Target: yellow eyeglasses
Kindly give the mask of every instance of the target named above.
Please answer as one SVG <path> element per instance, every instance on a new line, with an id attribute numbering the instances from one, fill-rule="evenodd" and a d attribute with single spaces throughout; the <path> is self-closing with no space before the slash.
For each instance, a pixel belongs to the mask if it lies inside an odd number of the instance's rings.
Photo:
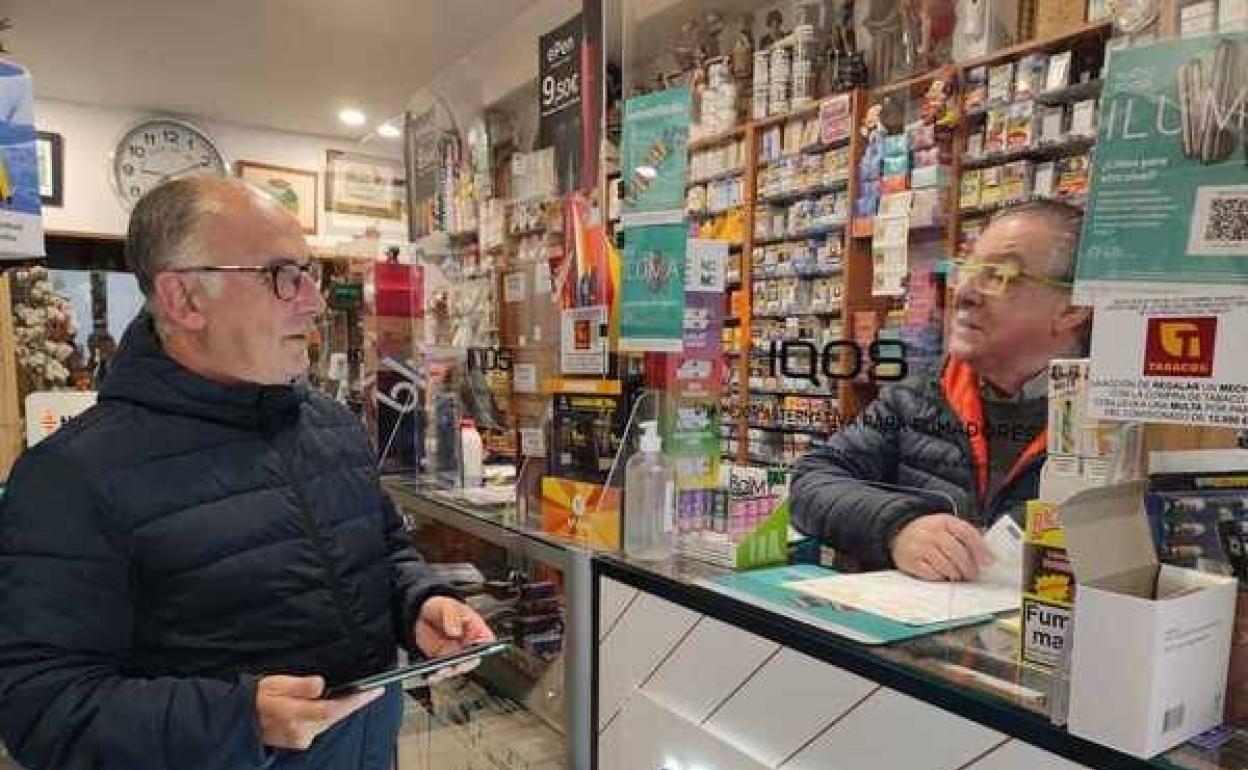
<path id="1" fill-rule="evenodd" d="M 1061 281 L 1025 272 L 1015 263 L 975 262 L 964 260 L 954 260 L 949 274 L 950 284 L 955 287 L 974 282 L 978 291 L 988 296 L 1000 296 L 1006 293 L 1012 281 L 1020 279 L 1030 280 L 1057 289 L 1068 290 L 1074 285 L 1069 282 Z"/>

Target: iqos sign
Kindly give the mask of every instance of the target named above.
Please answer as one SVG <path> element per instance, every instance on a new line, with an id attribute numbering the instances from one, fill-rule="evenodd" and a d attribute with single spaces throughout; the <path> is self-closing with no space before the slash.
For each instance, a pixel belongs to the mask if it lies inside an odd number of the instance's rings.
<path id="1" fill-rule="evenodd" d="M 864 372 L 871 382 L 892 382 L 904 379 L 910 371 L 906 362 L 906 344 L 897 340 L 876 340 L 865 347 L 848 340 L 832 341 L 820 347 L 808 340 L 771 341 L 767 352 L 768 376 L 807 380 L 818 386 L 823 378 L 834 381 L 858 379 Z"/>

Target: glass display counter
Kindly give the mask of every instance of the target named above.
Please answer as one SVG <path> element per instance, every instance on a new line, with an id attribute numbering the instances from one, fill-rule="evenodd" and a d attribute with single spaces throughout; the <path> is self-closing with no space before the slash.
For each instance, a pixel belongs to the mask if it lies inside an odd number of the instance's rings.
<path id="1" fill-rule="evenodd" d="M 589 767 L 591 679 L 589 632 L 592 620 L 590 554 L 575 544 L 526 528 L 513 505 L 490 506 L 470 503 L 451 490 L 434 488 L 413 480 L 390 478 L 385 481 L 415 544 L 433 567 L 458 586 L 499 636 L 509 636 L 516 642 L 507 653 L 487 659 L 470 675 L 434 685 L 420 700 L 411 699 L 400 743 L 400 770 L 578 770 Z"/>
<path id="2" fill-rule="evenodd" d="M 715 581 L 729 571 L 687 559 L 643 563 L 601 554 L 595 561 L 595 746 L 598 770 L 648 767 L 741 770 L 847 767 L 865 770 L 905 767 L 914 770 L 943 767 L 1022 770 L 1057 768 L 1205 770 L 1248 767 L 1248 736 L 1238 731 L 1217 749 L 1200 749 L 1190 743 L 1145 762 L 1069 734 L 1060 724 L 1065 686 L 1058 678 L 1020 667 L 1015 660 L 1016 633 L 1009 617 L 885 645 L 861 645 L 801 619 L 800 601 L 791 607 L 714 590 Z"/>

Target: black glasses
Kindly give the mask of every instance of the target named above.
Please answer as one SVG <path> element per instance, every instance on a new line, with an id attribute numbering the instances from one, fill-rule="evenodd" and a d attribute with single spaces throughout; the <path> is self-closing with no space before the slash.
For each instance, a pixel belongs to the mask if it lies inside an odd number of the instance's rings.
<path id="1" fill-rule="evenodd" d="M 296 298 L 304 280 L 310 280 L 314 287 L 319 286 L 322 273 L 321 263 L 314 259 L 302 264 L 291 261 L 283 261 L 261 266 L 212 265 L 176 267 L 168 271 L 178 273 L 201 272 L 247 273 L 267 274 L 275 295 L 279 300 L 290 301 Z"/>

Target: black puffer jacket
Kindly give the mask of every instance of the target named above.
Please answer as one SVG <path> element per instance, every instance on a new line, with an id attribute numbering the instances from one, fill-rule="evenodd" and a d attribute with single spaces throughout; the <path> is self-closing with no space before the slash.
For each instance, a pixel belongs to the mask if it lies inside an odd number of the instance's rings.
<path id="1" fill-rule="evenodd" d="M 856 421 L 832 436 L 796 465 L 789 504 L 794 526 L 805 534 L 822 539 L 862 569 L 879 569 L 893 567 L 889 546 L 894 535 L 905 525 L 926 513 L 953 512 L 982 528 L 1006 513 L 1021 521 L 1023 502 L 1036 497 L 1043 458 L 1043 433 L 1021 459 L 990 501 L 982 498 L 987 480 L 987 452 L 977 378 L 967 365 L 951 359 L 943 371 L 926 373 L 884 389 Z"/>
<path id="2" fill-rule="evenodd" d="M 397 689 L 320 736 L 308 752 L 274 755 L 262 745 L 254 710 L 256 676 L 270 673 L 321 674 L 332 683 L 381 670 L 396 661 L 397 629 L 409 629 L 413 614 L 429 595 L 452 592 L 434 581 L 418 554 L 405 544 L 399 518 L 377 482 L 374 460 L 359 422 L 333 402 L 293 387 L 223 386 L 195 376 L 164 354 L 147 318 L 139 316 L 126 334 L 96 406 L 24 455 L 14 470 L 0 514 L 0 732 L 13 755 L 32 768 L 64 770 L 239 770 L 258 767 L 379 770 L 391 766 L 402 705 Z"/>

